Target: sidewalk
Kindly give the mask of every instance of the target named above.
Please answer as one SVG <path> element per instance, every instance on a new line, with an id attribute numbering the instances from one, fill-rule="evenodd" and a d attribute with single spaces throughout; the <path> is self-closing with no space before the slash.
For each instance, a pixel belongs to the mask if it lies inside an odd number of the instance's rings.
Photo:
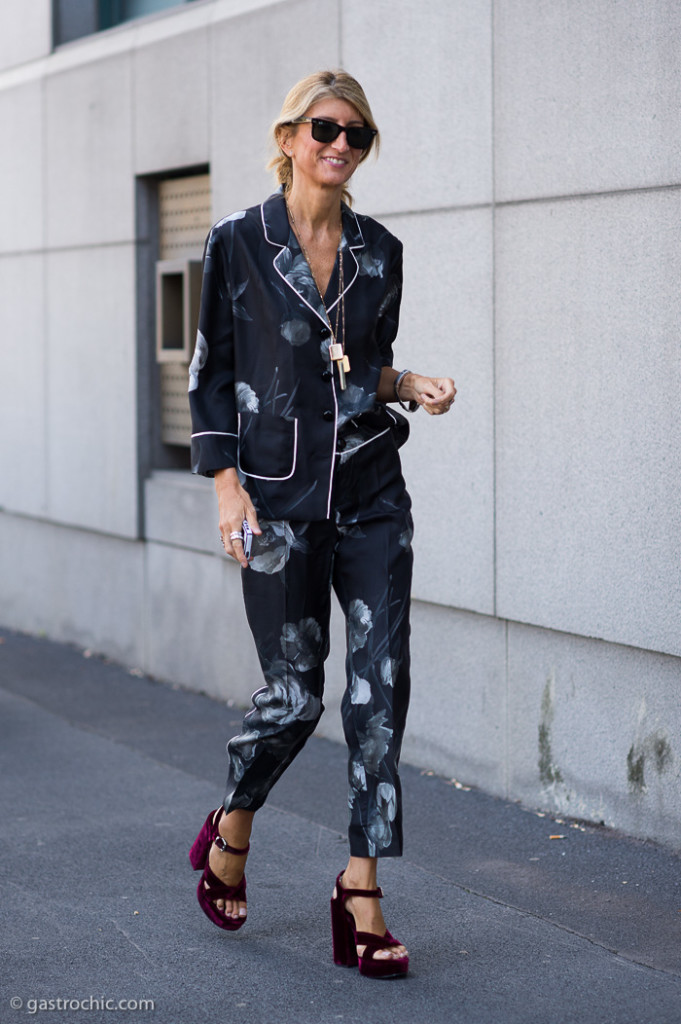
<path id="1" fill-rule="evenodd" d="M 249 919 L 242 931 L 229 935 L 212 926 L 199 910 L 187 852 L 206 814 L 222 797 L 225 741 L 239 726 L 240 713 L 208 698 L 154 682 L 76 649 L 0 630 L 0 812 L 2 816 L 2 970 L 0 1023 L 42 1016 L 30 1000 L 94 1000 L 86 1008 L 51 1011 L 49 1021 L 79 1022 L 121 1019 L 97 1007 L 97 1000 L 154 1000 L 154 1010 L 120 1011 L 124 1019 L 146 1019 L 159 1024 L 617 1024 L 681 1024 L 681 858 L 669 851 L 591 826 L 574 827 L 404 766 L 406 857 L 385 862 L 380 871 L 388 926 L 409 948 L 413 963 L 407 980 L 378 982 L 333 965 L 327 905 L 335 876 L 344 864 L 346 811 L 345 754 L 340 746 L 314 737 L 278 785 L 256 819 L 248 867 Z"/>

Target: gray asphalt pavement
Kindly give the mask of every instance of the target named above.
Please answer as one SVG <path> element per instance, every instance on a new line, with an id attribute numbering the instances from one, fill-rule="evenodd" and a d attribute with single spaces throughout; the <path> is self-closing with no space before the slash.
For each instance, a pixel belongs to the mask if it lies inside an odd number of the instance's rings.
<path id="1" fill-rule="evenodd" d="M 404 766 L 406 857 L 381 865 L 388 927 L 411 949 L 410 977 L 401 981 L 372 981 L 332 963 L 327 904 L 335 876 L 344 864 L 346 810 L 345 755 L 341 746 L 313 737 L 256 818 L 248 867 L 249 917 L 245 928 L 231 935 L 212 926 L 198 908 L 187 852 L 201 824 L 222 797 L 225 740 L 239 727 L 240 711 L 203 696 L 143 678 L 81 650 L 0 630 L 0 754 L 2 937 L 1 1023 L 32 1017 L 65 1022 L 144 1020 L 168 1024 L 570 1024 L 681 1024 L 681 858 L 672 852 L 598 827 L 554 819 Z M 104 1002 L 130 1001 L 128 1009 L 104 1010 Z M 152 1000 L 155 1008 L 133 1008 L 142 1000 Z"/>

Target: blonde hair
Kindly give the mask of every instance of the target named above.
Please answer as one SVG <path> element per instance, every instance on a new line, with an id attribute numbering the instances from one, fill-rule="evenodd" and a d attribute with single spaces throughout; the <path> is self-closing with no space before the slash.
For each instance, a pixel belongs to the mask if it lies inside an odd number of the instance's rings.
<path id="1" fill-rule="evenodd" d="M 285 194 L 290 191 L 293 178 L 292 159 L 284 153 L 280 146 L 282 130 L 292 121 L 305 116 L 310 108 L 319 101 L 331 98 L 344 100 L 353 105 L 363 119 L 366 126 L 378 131 L 366 96 L 359 82 L 343 70 L 314 72 L 300 80 L 287 94 L 279 116 L 270 127 L 270 138 L 277 150 L 267 165 L 267 170 L 273 170 L 279 184 L 283 186 Z M 376 134 L 368 148 L 361 153 L 360 162 L 364 161 L 371 152 L 378 153 L 380 136 Z M 348 205 L 352 205 L 352 196 L 345 186 L 341 197 Z"/>

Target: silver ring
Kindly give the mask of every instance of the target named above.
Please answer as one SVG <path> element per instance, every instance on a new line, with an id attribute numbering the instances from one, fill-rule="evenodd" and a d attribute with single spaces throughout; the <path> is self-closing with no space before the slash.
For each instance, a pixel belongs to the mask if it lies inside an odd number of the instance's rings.
<path id="1" fill-rule="evenodd" d="M 242 541 L 244 536 L 242 531 L 232 531 L 230 534 L 230 540 L 234 540 L 238 539 Z"/>

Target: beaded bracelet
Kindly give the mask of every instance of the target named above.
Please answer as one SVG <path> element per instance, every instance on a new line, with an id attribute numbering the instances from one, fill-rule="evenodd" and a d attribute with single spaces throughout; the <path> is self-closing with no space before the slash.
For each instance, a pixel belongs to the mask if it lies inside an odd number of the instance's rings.
<path id="1" fill-rule="evenodd" d="M 405 369 L 398 374 L 394 381 L 394 390 L 396 399 L 400 406 L 405 410 L 413 413 L 418 409 L 419 405 L 417 401 L 413 399 L 410 401 L 408 405 L 401 399 L 399 392 L 399 388 L 405 376 L 411 372 L 409 369 Z"/>

